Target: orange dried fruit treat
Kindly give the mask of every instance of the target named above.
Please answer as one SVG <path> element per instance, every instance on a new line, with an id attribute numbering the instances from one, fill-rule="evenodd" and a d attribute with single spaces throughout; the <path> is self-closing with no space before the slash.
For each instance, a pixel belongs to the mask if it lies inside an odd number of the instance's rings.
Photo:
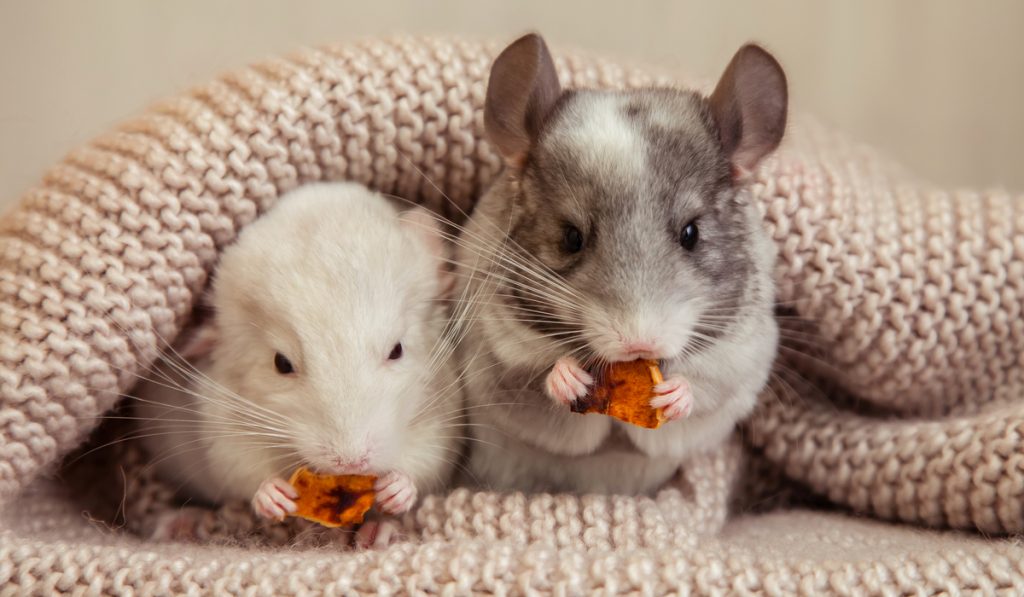
<path id="1" fill-rule="evenodd" d="M 572 406 L 573 412 L 605 414 L 631 424 L 646 428 L 655 429 L 667 420 L 663 413 L 663 409 L 650 407 L 650 401 L 656 396 L 652 388 L 664 381 L 657 361 L 641 359 L 633 361 L 613 363 L 597 375 L 593 390 L 589 396 L 577 400 Z"/>
<path id="2" fill-rule="evenodd" d="M 376 476 L 352 475 L 321 475 L 301 466 L 294 472 L 289 481 L 299 495 L 296 500 L 297 510 L 291 515 L 315 522 L 327 527 L 351 526 L 362 522 L 366 513 L 374 503 L 375 498 L 374 485 L 376 481 Z"/>

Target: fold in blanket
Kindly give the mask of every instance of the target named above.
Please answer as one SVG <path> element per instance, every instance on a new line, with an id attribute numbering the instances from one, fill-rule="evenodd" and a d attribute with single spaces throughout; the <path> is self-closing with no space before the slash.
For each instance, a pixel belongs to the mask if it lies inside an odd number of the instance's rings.
<path id="1" fill-rule="evenodd" d="M 573 593 L 595 589 L 662 590 L 668 587 L 787 590 L 1009 589 L 1023 593 L 1022 550 L 1013 544 L 803 512 L 743 517 L 725 525 L 726 503 L 760 501 L 764 485 L 737 478 L 742 452 L 733 443 L 688 464 L 678 482 L 652 498 L 496 495 L 463 490 L 428 500 L 404 522 L 412 540 L 381 553 L 345 554 L 325 546 L 307 553 L 254 551 L 222 546 L 151 545 L 89 525 L 81 515 L 86 498 L 37 478 L 85 440 L 97 423 L 186 324 L 220 249 L 286 191 L 309 181 L 343 178 L 420 201 L 457 221 L 501 165 L 483 137 L 481 111 L 489 62 L 500 46 L 462 41 L 402 39 L 312 50 L 238 71 L 159 106 L 68 155 L 0 221 L 0 485 L 5 502 L 0 581 L 27 591 L 76 588 L 152 591 L 260 586 L 270 592 L 375 590 L 377 586 L 432 591 L 555 589 Z M 797 117 L 781 150 L 757 172 L 753 188 L 779 252 L 777 276 L 784 345 L 777 374 L 743 433 L 752 469 L 782 472 L 794 487 L 855 511 L 896 521 L 995 534 L 1024 532 L 1024 406 L 1024 201 L 1001 191 L 947 193 L 915 180 L 881 157 Z M 560 76 L 571 86 L 639 86 L 671 83 L 666 75 L 574 54 L 557 53 Z M 131 524 L 146 525 L 158 514 L 139 500 L 126 505 Z"/>

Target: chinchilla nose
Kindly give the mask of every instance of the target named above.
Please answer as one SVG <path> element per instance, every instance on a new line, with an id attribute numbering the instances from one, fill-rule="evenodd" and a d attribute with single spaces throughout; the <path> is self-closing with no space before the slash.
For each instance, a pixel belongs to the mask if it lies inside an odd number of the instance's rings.
<path id="1" fill-rule="evenodd" d="M 369 471 L 370 465 L 369 453 L 364 453 L 356 457 L 340 455 L 335 455 L 329 458 L 324 472 L 337 475 L 346 474 L 365 474 Z"/>
<path id="2" fill-rule="evenodd" d="M 627 339 L 622 341 L 618 352 L 621 360 L 631 360 L 640 358 L 649 359 L 659 359 L 664 358 L 661 348 L 658 341 L 653 339 L 645 339 L 641 340 L 631 339 Z"/>

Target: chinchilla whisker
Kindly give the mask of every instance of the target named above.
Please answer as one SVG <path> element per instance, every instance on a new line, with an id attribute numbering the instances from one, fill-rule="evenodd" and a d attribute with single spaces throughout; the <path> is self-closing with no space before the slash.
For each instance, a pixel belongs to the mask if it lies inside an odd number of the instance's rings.
<path id="1" fill-rule="evenodd" d="M 230 395 L 221 392 L 219 387 L 207 387 L 201 382 L 196 382 L 192 385 L 170 386 L 163 386 L 184 393 L 204 403 L 217 405 L 228 411 L 254 422 L 258 422 L 269 427 L 273 427 L 275 423 L 279 422 L 259 412 L 253 412 L 241 406 L 248 406 Z M 207 416 L 206 412 L 196 409 L 192 411 L 201 416 Z M 186 408 L 179 406 L 174 406 L 171 408 Z M 217 416 L 211 412 L 209 416 Z M 148 401 L 154 404 L 160 404 L 154 402 Z M 141 401 L 138 397 L 134 398 Z"/>
<path id="2" fill-rule="evenodd" d="M 585 369 L 592 370 L 601 370 L 607 367 L 609 363 L 606 359 L 595 353 L 588 354 L 581 354 L 581 364 Z"/>
<path id="3" fill-rule="evenodd" d="M 154 328 L 153 333 L 163 348 L 163 354 L 158 358 L 187 379 L 193 381 L 206 376 L 192 365 L 161 335 Z M 150 372 L 163 378 L 169 385 L 156 381 L 136 372 L 131 372 L 115 366 L 119 370 L 130 373 L 134 376 L 145 381 L 168 388 L 187 392 L 197 399 L 210 400 L 209 396 L 199 394 L 191 391 L 172 377 L 169 373 L 163 372 L 159 366 L 151 367 Z M 116 327 L 130 342 L 133 335 L 112 317 L 103 319 Z M 238 396 L 237 398 L 251 405 L 251 403 Z M 245 415 L 251 417 L 256 414 L 250 412 Z"/>
<path id="4" fill-rule="evenodd" d="M 461 417 L 462 416 L 445 419 L 438 419 L 434 421 L 439 429 L 456 428 L 491 427 L 485 424 L 460 421 Z"/>
<path id="5" fill-rule="evenodd" d="M 697 329 L 713 330 L 719 332 L 728 332 L 730 329 L 728 325 L 739 321 L 738 317 L 715 316 L 713 315 L 701 314 L 696 325 Z M 818 334 L 796 330 L 782 325 L 778 327 L 779 337 L 787 340 L 791 340 L 808 343 L 817 347 L 824 344 L 824 339 Z"/>
<path id="6" fill-rule="evenodd" d="M 442 231 L 441 235 L 452 244 L 476 255 L 485 258 L 491 263 L 496 265 L 503 262 L 510 263 L 513 267 L 510 271 L 515 270 L 516 267 L 528 270 L 536 276 L 545 279 L 553 273 L 546 272 L 538 268 L 544 268 L 543 264 L 527 262 L 525 258 L 515 255 L 518 259 L 510 260 L 510 252 L 503 250 L 504 243 L 496 242 L 496 239 L 486 238 L 460 227 L 436 214 L 431 214 L 440 224 L 460 228 L 460 234 L 453 234 Z M 483 247 L 478 247 L 467 239 L 476 240 Z M 503 240 L 509 240 L 507 235 L 503 235 Z"/>
<path id="7" fill-rule="evenodd" d="M 445 462 L 452 465 L 477 481 L 476 477 L 472 472 L 462 461 L 464 453 L 463 450 L 435 444 L 430 444 L 434 449 L 438 449 L 453 455 L 452 457 L 446 457 Z M 435 475 L 435 481 L 443 481 L 443 477 L 440 475 Z"/>
<path id="8" fill-rule="evenodd" d="M 506 322 L 543 323 L 559 323 L 563 325 L 580 325 L 580 323 L 572 319 L 559 316 L 556 320 L 550 312 L 545 312 L 537 310 L 532 310 L 518 309 L 514 307 L 510 307 L 507 314 L 492 316 L 478 313 L 471 317 L 460 317 L 457 323 L 485 321 Z M 500 308 L 505 307 L 499 303 L 487 303 L 488 305 Z"/>
<path id="9" fill-rule="evenodd" d="M 169 458 L 186 453 L 204 450 L 206 447 L 201 440 L 191 440 L 167 449 L 165 454 L 153 455 L 151 459 L 143 469 L 143 473 L 150 471 Z M 268 450 L 272 449 L 272 447 L 259 445 L 248 445 L 242 444 L 238 452 L 241 456 L 257 452 L 262 452 L 261 457 L 265 457 Z M 197 467 L 177 486 L 177 492 L 188 482 L 195 478 L 196 475 L 210 467 L 203 459 L 197 459 L 201 461 L 206 468 Z M 270 456 L 267 460 L 272 463 L 281 457 Z M 191 446 L 186 448 L 187 445 Z"/>
<path id="10" fill-rule="evenodd" d="M 509 300 L 489 301 L 477 301 L 483 304 L 493 306 L 517 313 L 548 316 L 552 315 L 551 311 L 531 307 L 520 304 L 514 301 L 522 300 L 519 296 L 495 291 L 488 294 L 489 298 L 507 299 Z M 568 321 L 578 322 L 582 321 L 579 316 L 585 312 L 578 307 L 576 307 L 566 313 L 559 314 L 559 318 Z"/>
<path id="11" fill-rule="evenodd" d="M 470 330 L 466 323 L 466 318 L 472 309 L 474 313 L 481 308 L 479 304 L 472 300 L 459 305 L 443 330 L 431 351 L 432 356 L 427 368 L 431 379 L 439 371 L 439 367 L 444 366 Z M 482 287 L 475 292 L 472 298 L 478 298 L 483 291 Z M 463 290 L 464 294 L 470 290 L 468 286 Z M 442 344 L 446 346 L 441 350 L 437 350 Z"/>
<path id="12" fill-rule="evenodd" d="M 709 348 L 713 346 L 714 338 L 692 329 L 690 336 L 691 339 L 698 343 L 701 348 Z"/>
<path id="13" fill-rule="evenodd" d="M 541 305 L 558 308 L 565 312 L 564 318 L 578 319 L 582 312 L 581 305 L 541 290 L 523 285 L 517 281 L 510 281 L 502 286 L 498 284 L 492 279 L 478 284 L 482 288 L 488 288 L 488 297 L 496 297 L 508 300 L 491 303 L 495 306 L 511 309 L 532 309 L 517 302 L 526 300 L 536 305 Z M 510 294 L 498 291 L 499 287 L 519 293 L 517 294 Z M 550 311 L 539 311 L 550 315 Z M 455 299 L 449 302 L 460 302 Z"/>
<path id="14" fill-rule="evenodd" d="M 492 239 L 486 238 L 434 212 L 430 212 L 433 218 L 443 226 L 449 226 L 455 229 L 460 234 L 456 235 L 444 233 L 447 239 L 468 250 L 472 250 L 466 241 L 467 238 L 478 241 L 489 248 L 504 247 L 507 242 L 512 242 L 518 250 L 524 254 L 529 255 L 525 250 L 509 237 L 506 231 L 485 219 L 483 220 L 490 225 L 502 235 L 503 243 L 491 243 Z M 545 265 L 539 262 L 536 264 L 542 269 L 537 274 L 543 276 L 550 282 L 560 283 L 562 278 Z M 441 192 L 437 186 L 405 156 L 403 156 L 424 178 L 430 184 L 439 192 Z M 565 286 L 563 289 L 575 295 L 580 299 L 585 298 L 575 290 Z M 459 207 L 442 193 L 451 205 L 455 206 L 464 217 L 469 217 Z M 415 205 L 415 203 L 394 195 L 388 195 L 394 198 Z"/>
<path id="15" fill-rule="evenodd" d="M 463 450 L 444 445 L 440 443 L 431 442 L 426 445 L 427 450 L 439 450 L 443 452 L 453 454 L 455 458 L 445 457 L 445 462 L 461 470 L 468 475 L 475 478 L 474 474 L 461 462 L 463 455 Z M 442 474 L 436 473 L 432 476 L 434 481 L 440 483 L 444 480 Z M 418 462 L 422 459 L 414 456 L 414 461 Z M 446 438 L 438 438 L 441 439 L 448 439 Z"/>
<path id="16" fill-rule="evenodd" d="M 194 424 L 198 427 L 201 424 L 206 428 L 234 431 L 247 435 L 269 437 L 289 440 L 293 438 L 288 434 L 278 433 L 255 426 L 250 423 L 242 421 L 210 421 L 201 423 L 194 418 L 180 419 L 160 417 L 114 416 L 108 415 L 102 418 L 106 420 L 146 421 L 151 424 L 146 427 L 151 428 L 161 428 L 158 424 L 164 424 L 163 428 L 182 428 L 176 423 L 187 423 Z M 220 424 L 224 427 L 216 427 Z"/>
<path id="17" fill-rule="evenodd" d="M 816 356 L 787 345 L 780 344 L 778 348 L 780 352 L 790 354 L 799 359 L 809 362 L 814 365 L 821 368 L 822 371 L 826 371 L 838 379 L 843 379 L 847 374 L 835 363 L 830 362 L 819 356 Z M 777 358 L 777 364 L 781 361 Z"/>
<path id="18" fill-rule="evenodd" d="M 271 462 L 275 462 L 282 459 L 289 458 L 286 464 L 277 469 L 276 476 L 286 478 L 294 471 L 305 464 L 301 458 L 297 458 L 292 455 L 283 454 L 272 459 Z"/>
<path id="19" fill-rule="evenodd" d="M 818 349 L 822 349 L 826 348 L 828 344 L 822 336 L 816 334 L 794 330 L 780 328 L 778 332 L 781 339 L 790 341 L 798 344 L 812 347 Z"/>
<path id="20" fill-rule="evenodd" d="M 137 432 L 124 435 L 112 440 L 93 447 L 86 451 L 76 456 L 66 463 L 66 466 L 71 466 L 88 456 L 98 451 L 128 442 L 133 442 L 152 437 L 158 437 L 176 435 L 180 433 L 179 429 L 167 431 L 157 431 Z M 239 432 L 235 437 L 247 437 L 247 434 Z"/>
<path id="21" fill-rule="evenodd" d="M 463 413 L 475 410 L 505 406 L 513 406 L 520 405 L 520 402 L 489 402 L 485 404 L 467 405 L 469 406 L 459 407 L 451 410 L 448 412 L 455 413 L 453 412 Z"/>
<path id="22" fill-rule="evenodd" d="M 201 385 L 207 388 L 211 388 L 222 397 L 226 396 L 252 409 L 244 414 L 249 417 L 260 418 L 261 414 L 265 416 L 268 423 L 279 421 L 282 417 L 288 419 L 286 415 L 275 413 L 235 393 L 230 391 L 218 384 L 193 365 L 185 358 L 165 339 L 160 334 L 153 332 L 165 348 L 164 354 L 159 359 L 195 385 Z M 200 395 L 176 384 L 177 388 L 201 399 L 210 399 L 208 395 Z M 117 325 L 126 336 L 130 335 L 115 321 L 111 321 L 116 327 Z M 171 382 L 172 379 L 168 373 L 164 378 Z M 150 370 L 160 370 L 158 365 Z M 262 412 L 251 412 L 253 410 Z"/>
<path id="23" fill-rule="evenodd" d="M 579 301 L 585 299 L 580 293 L 569 287 L 559 275 L 524 251 L 500 251 L 502 245 L 492 242 L 477 235 L 466 235 L 475 237 L 483 246 L 482 248 L 468 242 L 463 237 L 449 234 L 445 236 L 452 243 L 468 252 L 486 260 L 489 264 L 500 267 L 510 273 L 526 274 L 539 282 L 546 282 L 549 287 Z M 457 266 L 468 267 L 468 264 L 450 260 L 446 261 Z"/>
<path id="24" fill-rule="evenodd" d="M 159 358 L 180 375 L 193 382 L 203 381 L 209 387 L 213 387 L 221 393 L 233 394 L 233 392 L 228 392 L 194 366 L 189 363 L 187 359 L 178 352 L 170 342 L 154 330 L 154 334 L 164 347 L 164 354 Z M 259 409 L 258 405 L 236 394 L 231 396 L 243 401 L 247 405 Z M 126 337 L 130 338 L 132 336 L 112 318 L 109 322 L 119 328 Z M 266 412 L 267 414 L 278 417 L 275 413 Z M 170 375 L 165 378 L 170 381 Z M 156 366 L 155 371 L 160 369 Z"/>
<path id="25" fill-rule="evenodd" d="M 501 235 L 501 241 L 496 243 L 491 243 L 491 246 L 498 247 L 507 247 L 509 242 L 514 247 L 512 251 L 504 250 L 508 253 L 513 254 L 521 260 L 525 261 L 527 257 L 533 260 L 534 263 L 529 265 L 536 267 L 535 271 L 538 275 L 552 281 L 561 283 L 562 279 L 560 275 L 545 264 L 541 262 L 528 251 L 508 235 L 508 231 L 489 222 L 485 219 L 481 220 L 490 226 Z M 570 292 L 577 298 L 585 298 L 582 294 L 572 288 L 566 287 L 565 289 Z M 478 240 L 484 243 L 489 243 L 491 239 L 484 238 L 479 235 L 472 235 Z"/>
<path id="26" fill-rule="evenodd" d="M 231 413 L 262 424 L 268 427 L 274 427 L 283 422 L 291 419 L 286 416 L 275 417 L 269 413 L 265 413 L 258 409 L 250 409 L 250 402 L 234 393 L 225 391 L 223 387 L 218 384 L 211 385 L 202 380 L 195 380 L 191 387 L 182 387 L 178 390 L 208 404 L 215 405 Z M 217 416 L 212 413 L 208 413 L 204 411 L 196 411 L 202 416 Z"/>
<path id="27" fill-rule="evenodd" d="M 427 419 L 423 419 L 416 422 L 421 424 L 438 425 L 444 423 L 451 423 L 457 427 L 485 427 L 487 426 L 479 423 L 470 423 L 465 420 L 468 413 L 474 409 L 458 410 L 440 414 Z M 503 403 L 507 406 L 514 406 L 519 402 L 503 402 L 494 404 L 487 404 L 487 406 L 501 407 Z M 458 420 L 459 423 L 452 423 Z"/>
<path id="28" fill-rule="evenodd" d="M 500 363 L 494 363 L 485 367 L 475 368 L 471 366 L 481 354 L 479 350 L 470 360 L 467 366 L 460 367 L 459 374 L 455 380 L 450 383 L 422 406 L 418 410 L 414 418 L 418 416 L 439 400 L 448 396 L 448 392 L 455 390 L 460 390 L 466 381 L 473 380 L 483 376 L 491 369 L 500 365 Z M 554 343 L 552 347 L 557 348 L 562 346 L 571 344 L 575 339 L 569 338 Z M 528 338 L 510 344 L 510 346 L 523 342 L 527 342 L 531 340 Z M 473 368 L 473 374 L 467 373 Z"/>
<path id="29" fill-rule="evenodd" d="M 422 414 L 428 411 L 439 402 L 451 397 L 462 390 L 463 385 L 466 380 L 465 373 L 460 366 L 459 372 L 455 379 L 438 389 L 418 408 L 413 417 L 414 420 Z"/>
<path id="30" fill-rule="evenodd" d="M 491 447 L 500 448 L 498 444 L 472 436 L 456 435 L 442 435 L 437 437 L 437 439 L 445 439 L 461 441 L 467 441 L 474 442 Z"/>
<path id="31" fill-rule="evenodd" d="M 559 306 L 571 312 L 577 310 L 577 301 L 558 293 L 559 287 L 550 285 L 544 286 L 530 285 L 523 281 L 498 274 L 491 270 L 472 269 L 464 267 L 469 272 L 458 271 L 455 275 L 461 277 L 468 277 L 472 280 L 477 278 L 477 274 L 484 273 L 483 283 L 489 282 L 498 286 L 495 282 L 499 282 L 503 285 L 519 291 L 522 295 L 533 298 L 538 302 Z"/>
<path id="32" fill-rule="evenodd" d="M 546 335 L 550 339 L 555 339 L 563 336 L 565 340 L 569 341 L 582 339 L 582 333 L 568 331 L 566 332 L 558 332 Z M 453 345 L 458 344 L 469 330 L 468 326 L 463 328 L 462 329 L 462 333 L 458 339 L 452 342 Z M 431 371 L 432 373 L 437 372 L 432 366 Z M 459 323 L 465 323 L 467 318 L 465 318 Z M 494 318 L 480 318 L 483 319 L 491 320 Z M 475 303 L 477 306 L 479 303 Z"/>
<path id="33" fill-rule="evenodd" d="M 259 418 L 265 418 L 269 421 L 279 421 L 283 419 L 294 422 L 290 417 L 281 413 L 277 413 L 268 408 L 263 406 L 228 389 L 197 369 L 190 364 L 188 364 L 189 369 L 198 373 L 198 375 L 193 375 L 183 368 L 178 369 L 184 375 L 188 375 L 194 385 L 200 386 L 204 388 L 210 388 L 222 398 L 226 398 L 251 409 L 249 415 Z"/>
<path id="34" fill-rule="evenodd" d="M 585 301 L 585 297 L 580 296 L 576 291 L 566 284 L 562 278 L 540 272 L 525 259 L 510 253 L 496 256 L 485 257 L 491 265 L 500 267 L 505 273 L 500 273 L 491 268 L 480 268 L 475 264 L 471 265 L 466 262 L 452 262 L 461 269 L 488 272 L 493 278 L 509 284 L 517 284 L 520 289 L 535 289 L 542 286 L 547 293 L 568 301 Z M 473 253 L 476 248 L 467 248 L 468 252 Z"/>
<path id="35" fill-rule="evenodd" d="M 112 365 L 111 367 L 130 374 L 139 379 L 166 388 L 185 392 L 198 399 L 203 400 L 214 401 L 209 395 L 197 393 L 191 390 L 168 373 L 161 370 L 159 365 L 150 368 L 149 372 L 160 377 L 168 383 L 163 383 L 139 373 Z M 154 331 L 154 335 L 171 353 L 166 352 L 158 358 L 188 380 L 195 381 L 199 379 L 196 374 L 200 373 L 186 360 L 159 334 Z M 131 334 L 113 319 L 108 321 L 119 329 L 125 336 L 130 338 Z M 256 412 L 239 410 L 243 415 L 252 418 L 260 418 Z M 240 400 L 244 402 L 247 406 L 251 406 L 251 402 L 236 396 Z M 272 419 L 267 419 L 266 423 L 274 423 Z M 219 390 L 223 393 L 223 388 L 214 388 Z"/>
<path id="36" fill-rule="evenodd" d="M 533 319 L 525 318 L 503 317 L 481 317 L 465 320 L 468 321 L 479 321 L 502 322 L 512 322 L 526 324 L 538 324 L 551 323 L 551 319 L 543 319 L 537 318 Z"/>
<path id="37" fill-rule="evenodd" d="M 478 304 L 492 306 L 502 308 L 506 308 L 510 311 L 531 315 L 551 316 L 551 312 L 539 309 L 535 309 L 518 304 L 501 301 L 485 301 L 481 300 L 473 301 Z M 517 299 L 516 295 L 495 292 L 488 295 L 493 298 L 498 298 Z M 560 319 L 568 321 L 577 321 L 579 318 L 570 313 L 565 315 L 559 314 Z M 457 305 L 473 299 L 442 299 Z"/>
<path id="38" fill-rule="evenodd" d="M 193 390 L 188 386 L 177 383 L 177 380 L 170 378 L 172 383 L 165 384 L 140 374 L 132 374 L 143 381 L 165 388 L 185 393 L 199 400 L 214 403 L 217 399 Z M 199 410 L 177 405 L 171 406 L 145 399 L 137 395 L 121 394 L 122 398 L 126 398 L 133 401 L 163 406 L 177 411 L 190 412 L 200 416 L 208 415 Z M 281 431 L 282 430 L 273 425 L 274 421 L 264 420 L 243 409 L 235 409 L 237 414 L 253 424 L 257 424 L 262 428 Z M 225 417 L 218 417 L 224 420 L 231 421 L 235 420 Z M 226 404 L 230 407 L 235 405 Z M 111 365 L 113 367 L 119 369 L 118 367 Z M 211 413 L 210 416 L 216 416 Z"/>
<path id="39" fill-rule="evenodd" d="M 460 367 L 457 375 L 455 379 L 440 389 L 420 406 L 412 419 L 416 421 L 418 417 L 428 411 L 438 402 L 452 396 L 453 393 L 460 392 L 467 381 L 473 380 L 484 375 L 491 368 L 496 365 L 491 365 L 477 370 L 470 377 L 467 373 L 469 367 Z M 478 351 L 469 362 L 473 363 L 480 354 Z"/>

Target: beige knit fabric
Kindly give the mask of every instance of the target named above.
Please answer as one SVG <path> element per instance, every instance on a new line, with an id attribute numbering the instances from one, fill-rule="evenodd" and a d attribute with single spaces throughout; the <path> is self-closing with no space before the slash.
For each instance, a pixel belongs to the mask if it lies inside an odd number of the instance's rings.
<path id="1" fill-rule="evenodd" d="M 217 588 L 225 592 L 290 593 L 310 589 L 339 593 L 387 588 L 423 592 L 618 591 L 659 592 L 672 587 L 790 592 L 1003 589 L 1024 592 L 1024 550 L 1006 540 L 969 538 L 803 511 L 740 518 L 721 528 L 740 457 L 732 446 L 687 464 L 683 478 L 654 498 L 495 495 L 463 491 L 429 499 L 405 521 L 411 540 L 382 553 L 343 553 L 335 546 L 282 549 L 148 544 L 90 523 L 83 516 L 83 495 L 53 481 L 33 480 L 81 441 L 162 348 L 185 324 L 219 250 L 281 193 L 313 179 L 348 179 L 426 202 L 446 215 L 458 217 L 441 192 L 465 209 L 499 169 L 498 159 L 482 138 L 481 111 L 488 65 L 498 46 L 459 41 L 398 40 L 306 52 L 237 72 L 170 102 L 73 153 L 0 222 L 0 490 L 6 498 L 0 554 L 0 581 L 14 592 L 60 590 L 168 592 Z M 744 433 L 755 470 L 776 470 L 838 505 L 881 518 L 996 534 L 1024 531 L 1024 409 L 1019 400 L 1024 389 L 1024 210 L 1021 198 L 998 192 L 947 193 L 919 183 L 872 153 L 797 118 L 783 149 L 759 171 L 754 189 L 779 250 L 778 279 L 787 330 L 779 373 Z M 564 82 L 577 86 L 630 86 L 669 82 L 664 76 L 583 56 L 562 55 L 557 61 Z"/>
<path id="2" fill-rule="evenodd" d="M 90 595 L 248 594 L 259 595 L 441 594 L 445 595 L 550 593 L 568 595 L 627 593 L 645 595 L 668 593 L 802 595 L 843 594 L 1024 594 L 1023 549 L 1003 542 L 926 532 L 833 514 L 794 511 L 733 519 L 719 536 L 693 540 L 670 512 L 677 498 L 669 492 L 654 499 L 500 495 L 459 491 L 446 498 L 429 498 L 415 513 L 414 522 L 423 539 L 399 543 L 382 552 L 346 552 L 334 546 L 281 549 L 146 542 L 87 523 L 76 500 L 51 484 L 36 483 L 17 505 L 0 517 L 0 595 L 50 595 L 57 591 Z"/>

